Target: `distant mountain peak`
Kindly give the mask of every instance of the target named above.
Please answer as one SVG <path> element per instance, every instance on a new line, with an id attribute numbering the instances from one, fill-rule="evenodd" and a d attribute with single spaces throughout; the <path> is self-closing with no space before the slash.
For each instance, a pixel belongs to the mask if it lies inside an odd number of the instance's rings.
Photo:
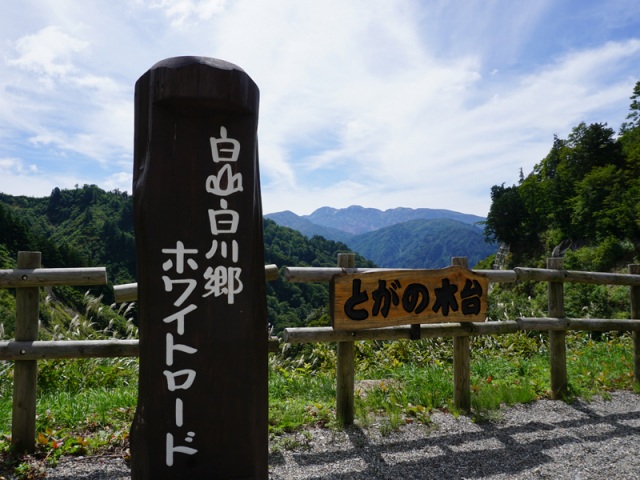
<path id="1" fill-rule="evenodd" d="M 346 242 L 353 236 L 375 231 L 380 229 L 413 220 L 422 219 L 426 220 L 447 219 L 454 220 L 471 225 L 474 225 L 486 219 L 479 216 L 441 209 L 396 207 L 384 211 L 374 208 L 365 207 L 358 205 L 352 205 L 346 208 L 339 209 L 327 206 L 319 208 L 309 215 L 298 216 L 290 210 L 264 215 L 279 224 L 299 231 L 307 236 L 319 235 L 332 240 Z"/>
<path id="2" fill-rule="evenodd" d="M 412 220 L 421 219 L 431 220 L 445 218 L 473 225 L 486 219 L 478 216 L 449 210 L 424 208 L 416 209 L 404 207 L 391 208 L 384 211 L 374 208 L 365 207 L 358 205 L 353 205 L 346 208 L 338 209 L 330 207 L 321 207 L 309 215 L 305 215 L 301 217 L 317 225 L 343 231 L 352 235 L 357 235 Z"/>
<path id="3" fill-rule="evenodd" d="M 294 229 L 309 237 L 319 235 L 331 240 L 341 241 L 357 252 L 374 261 L 380 266 L 410 268 L 439 268 L 449 264 L 451 256 L 468 256 L 471 265 L 495 251 L 495 245 L 485 243 L 482 230 L 476 224 L 485 219 L 479 216 L 441 209 L 397 207 L 383 211 L 358 205 L 353 205 L 346 208 L 321 207 L 309 215 L 299 216 L 289 211 L 266 215 L 264 216 L 281 225 Z"/>

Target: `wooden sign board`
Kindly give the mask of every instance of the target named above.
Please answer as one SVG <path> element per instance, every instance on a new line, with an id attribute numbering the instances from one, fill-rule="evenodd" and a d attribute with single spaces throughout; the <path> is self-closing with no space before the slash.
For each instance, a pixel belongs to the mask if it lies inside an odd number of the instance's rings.
<path id="1" fill-rule="evenodd" d="M 452 266 L 438 270 L 410 270 L 376 271 L 353 274 L 338 274 L 332 278 L 330 288 L 330 302 L 332 325 L 335 330 L 352 330 L 412 324 L 455 322 L 484 322 L 486 317 L 488 280 L 486 276 L 478 274 L 460 266 Z"/>
<path id="2" fill-rule="evenodd" d="M 257 134 L 259 91 L 252 79 L 238 67 L 224 61 L 198 57 L 178 57 L 157 63 L 137 81 L 135 94 L 134 197 L 138 279 L 138 316 L 140 328 L 140 361 L 138 405 L 131 431 L 131 463 L 133 479 L 268 479 L 268 384 L 266 296 L 262 216 L 257 153 Z"/>

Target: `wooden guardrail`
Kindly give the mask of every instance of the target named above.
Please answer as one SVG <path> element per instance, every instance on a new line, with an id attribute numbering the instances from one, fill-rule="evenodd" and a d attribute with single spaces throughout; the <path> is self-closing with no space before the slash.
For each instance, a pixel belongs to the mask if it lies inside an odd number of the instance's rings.
<path id="1" fill-rule="evenodd" d="M 548 317 L 541 318 L 523 317 L 505 321 L 487 321 L 480 323 L 460 323 L 424 324 L 419 327 L 419 338 L 454 337 L 453 363 L 454 371 L 454 405 L 462 411 L 470 411 L 470 361 L 469 336 L 507 334 L 522 331 L 549 331 L 551 389 L 553 398 L 563 398 L 567 393 L 566 352 L 566 332 L 570 330 L 597 331 L 633 331 L 634 357 L 634 380 L 640 383 L 640 286 L 640 265 L 629 265 L 629 274 L 623 274 L 562 270 L 562 258 L 548 258 L 546 269 L 518 267 L 512 270 L 473 270 L 488 277 L 490 283 L 512 283 L 522 281 L 542 281 L 548 283 Z M 394 340 L 415 338 L 415 331 L 411 325 L 351 331 L 336 331 L 331 327 L 286 328 L 284 332 L 284 342 L 292 343 L 336 342 L 338 347 L 336 411 L 339 419 L 348 424 L 353 422 L 354 369 L 353 358 L 353 342 L 365 340 Z M 622 285 L 630 287 L 630 319 L 565 318 L 563 284 L 568 282 L 589 284 Z M 355 269 L 354 260 L 340 253 L 337 268 L 286 267 L 284 271 L 285 279 L 294 282 L 327 282 L 336 274 L 368 272 L 393 269 Z M 466 264 L 466 260 L 455 256 L 451 264 Z"/>
<path id="2" fill-rule="evenodd" d="M 24 356 L 15 359 L 13 385 L 12 426 L 12 443 L 18 451 L 33 451 L 35 443 L 37 360 L 26 356 L 26 352 L 37 341 L 39 317 L 39 287 L 63 285 L 104 285 L 108 282 L 105 268 L 41 269 L 41 252 L 18 252 L 17 269 L 0 271 L 0 288 L 16 288 L 15 342 L 0 342 L 0 351 L 9 345 L 2 345 L 8 343 L 18 344 L 17 352 Z"/>
<path id="3" fill-rule="evenodd" d="M 139 340 L 38 341 L 40 287 L 55 286 L 86 286 L 107 284 L 107 275 L 105 267 L 79 268 L 41 268 L 41 252 L 22 252 L 18 253 L 17 269 L 0 270 L 0 288 L 16 288 L 16 300 L 15 341 L 0 341 L 0 360 L 10 360 L 14 362 L 12 421 L 12 444 L 19 451 L 33 451 L 35 446 L 36 394 L 37 374 L 37 361 L 45 359 L 128 357 L 139 357 Z M 136 283 L 114 287 L 117 302 L 134 301 L 137 294 Z M 278 270 L 276 265 L 265 265 L 266 280 L 274 280 L 278 278 Z M 278 339 L 274 337 L 269 339 L 269 352 L 278 351 Z"/>
<path id="4" fill-rule="evenodd" d="M 640 265 L 629 265 L 629 274 L 570 271 L 562 269 L 562 259 L 550 258 L 546 269 L 518 268 L 511 270 L 474 270 L 487 276 L 491 283 L 512 283 L 520 281 L 543 281 L 549 283 L 548 318 L 519 317 L 513 320 L 471 323 L 424 324 L 419 326 L 419 338 L 454 337 L 454 405 L 467 412 L 470 408 L 470 355 L 468 339 L 472 336 L 514 333 L 521 330 L 549 331 L 551 387 L 553 398 L 562 398 L 566 393 L 566 330 L 598 331 L 633 331 L 635 382 L 640 380 Z M 17 269 L 0 271 L 0 288 L 16 288 L 16 326 L 15 341 L 0 341 L 0 360 L 15 360 L 12 429 L 12 442 L 19 451 L 32 451 L 35 444 L 35 407 L 37 372 L 37 360 L 49 359 L 138 356 L 138 340 L 37 341 L 38 328 L 39 288 L 49 286 L 106 285 L 106 268 L 83 268 L 49 269 L 40 268 L 41 256 L 39 252 L 19 252 Z M 353 423 L 354 397 L 354 341 L 414 339 L 417 331 L 411 325 L 352 331 L 335 331 L 331 327 L 287 328 L 284 332 L 284 342 L 291 343 L 337 342 L 337 415 L 344 424 Z M 630 286 L 630 319 L 589 319 L 564 317 L 563 282 Z M 393 269 L 357 269 L 354 254 L 338 254 L 338 268 L 285 267 L 285 279 L 292 282 L 328 282 L 334 274 L 358 273 Z M 135 301 L 137 297 L 137 283 L 114 287 L 117 302 Z M 274 265 L 265 265 L 266 280 L 278 279 L 278 268 Z M 270 338 L 269 351 L 278 351 L 278 339 Z M 466 265 L 466 259 L 456 257 L 452 263 Z"/>

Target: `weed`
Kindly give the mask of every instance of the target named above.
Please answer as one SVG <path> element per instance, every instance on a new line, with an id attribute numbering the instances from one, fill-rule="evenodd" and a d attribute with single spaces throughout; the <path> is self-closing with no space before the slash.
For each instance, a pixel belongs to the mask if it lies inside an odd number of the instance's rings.
<path id="1" fill-rule="evenodd" d="M 14 474 L 21 480 L 30 480 L 44 478 L 46 477 L 46 471 L 44 466 L 42 463 L 31 458 L 27 458 L 16 466 L 13 470 Z"/>
<path id="2" fill-rule="evenodd" d="M 431 424 L 431 419 L 429 415 L 429 410 L 425 407 L 421 405 L 412 405 L 410 402 L 405 409 L 405 414 L 407 418 L 406 423 L 413 423 L 413 420 L 409 421 L 411 419 L 415 419 L 418 423 L 425 424 Z"/>

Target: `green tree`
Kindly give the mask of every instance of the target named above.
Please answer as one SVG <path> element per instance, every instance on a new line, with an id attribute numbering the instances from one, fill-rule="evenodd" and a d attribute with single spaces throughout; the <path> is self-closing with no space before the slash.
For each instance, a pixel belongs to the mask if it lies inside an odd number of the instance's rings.
<path id="1" fill-rule="evenodd" d="M 623 135 L 632 130 L 640 128 L 640 80 L 635 85 L 632 96 L 630 98 L 631 102 L 630 107 L 630 111 L 626 118 L 627 121 L 623 122 L 620 129 L 620 134 Z"/>
<path id="2" fill-rule="evenodd" d="M 614 165 L 608 165 L 592 169 L 583 179 L 576 183 L 576 192 L 571 201 L 573 206 L 572 229 L 578 238 L 583 239 L 593 238 L 599 242 L 611 235 L 628 239 L 636 234 L 635 220 L 632 208 L 628 203 L 631 198 L 625 194 L 626 183 L 625 178 L 625 173 Z"/>
<path id="3" fill-rule="evenodd" d="M 609 165 L 622 166 L 623 158 L 621 146 L 615 139 L 615 132 L 604 123 L 595 123 L 588 126 L 583 122 L 572 130 L 566 143 L 569 148 L 566 156 L 561 163 L 574 182 L 580 180 L 594 168 Z"/>
<path id="4" fill-rule="evenodd" d="M 527 248 L 527 244 L 526 239 L 523 235 L 522 226 L 526 223 L 527 211 L 517 186 L 505 187 L 504 183 L 501 185 L 496 185 L 491 188 L 491 197 L 492 203 L 485 224 L 485 236 L 488 241 L 496 241 L 508 244 L 513 252 L 520 252 Z"/>

